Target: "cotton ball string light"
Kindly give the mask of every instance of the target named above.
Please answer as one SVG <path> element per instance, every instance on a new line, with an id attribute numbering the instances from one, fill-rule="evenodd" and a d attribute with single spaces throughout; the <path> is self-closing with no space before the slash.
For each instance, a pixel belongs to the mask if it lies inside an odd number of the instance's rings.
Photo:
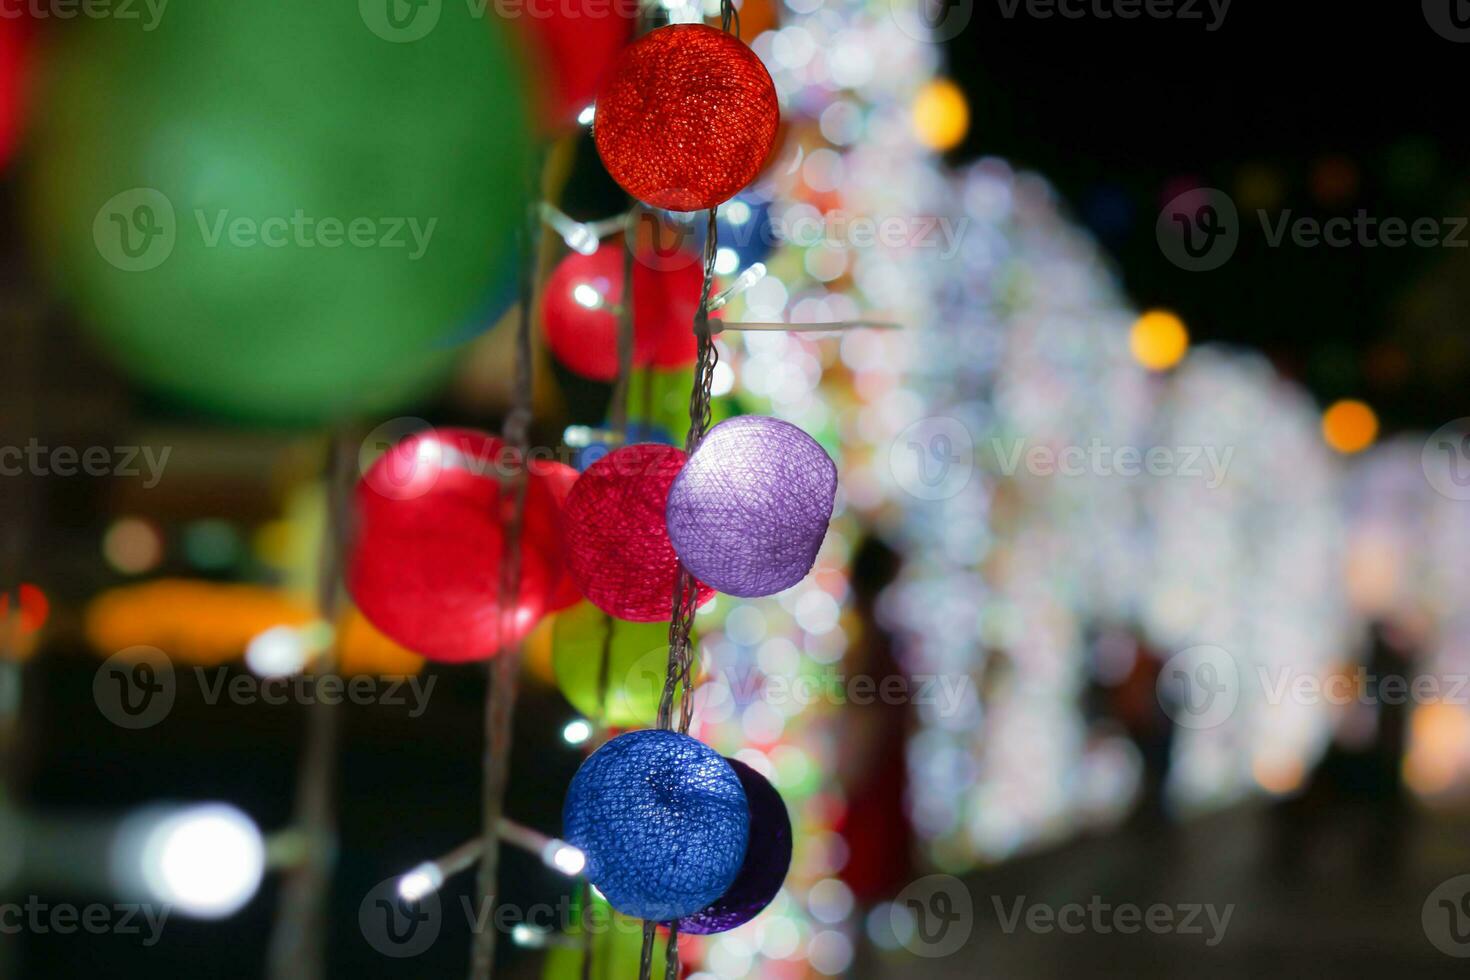
<path id="1" fill-rule="evenodd" d="M 634 623 L 612 618 L 589 603 L 581 603 L 556 616 L 552 637 L 552 663 L 557 685 L 570 704 L 582 714 L 616 727 L 654 725 L 664 684 L 668 646 L 668 622 Z M 606 649 L 605 688 L 603 663 Z"/>
<path id="2" fill-rule="evenodd" d="M 587 856 L 586 877 L 619 912 L 651 921 L 667 922 L 698 912 L 724 894 L 735 880 L 744 862 L 751 818 L 745 791 L 736 772 L 723 757 L 696 739 L 672 731 L 653 729 L 627 733 L 609 741 L 585 761 L 570 784 L 563 811 L 563 837 Z"/>
<path id="3" fill-rule="evenodd" d="M 378 459 L 359 482 L 355 493 L 356 525 L 347 561 L 346 586 L 363 615 L 385 635 L 420 655 L 445 663 L 485 659 L 526 634 L 539 619 L 561 572 L 557 559 L 560 518 L 553 493 L 533 471 L 528 479 L 520 551 L 520 585 L 511 635 L 502 639 L 499 601 L 504 537 L 503 522 L 510 507 L 503 443 L 491 435 L 470 430 L 440 429 L 409 436 Z"/>
<path id="4" fill-rule="evenodd" d="M 542 113 L 538 121 L 542 129 L 554 133 L 572 128 L 583 110 L 594 102 L 598 90 L 610 71 L 618 54 L 633 37 L 634 22 L 629 5 L 614 4 L 611 8 L 600 0 L 563 0 L 529 16 L 514 18 L 512 22 L 522 31 L 535 70 L 534 83 L 527 86 Z"/>
<path id="5" fill-rule="evenodd" d="M 700 911 L 679 921 L 679 932 L 692 934 L 713 934 L 727 931 L 748 922 L 769 905 L 784 883 L 792 858 L 792 827 L 784 801 L 768 780 L 749 766 L 735 759 L 726 759 L 739 779 L 747 797 L 750 815 L 749 841 L 744 862 L 734 882 L 722 896 Z"/>
<path id="6" fill-rule="evenodd" d="M 623 302 L 624 251 L 621 245 L 605 244 L 590 256 L 573 252 L 564 257 L 548 278 L 542 310 L 542 330 L 556 359 L 578 375 L 600 381 L 614 381 L 618 375 L 618 306 Z M 665 264 L 639 261 L 633 267 L 635 329 L 633 359 L 634 367 L 679 367 L 695 362 L 696 341 L 691 327 L 702 295 L 703 273 L 696 262 Z"/>
<path id="7" fill-rule="evenodd" d="M 772 595 L 799 582 L 813 566 L 834 508 L 837 480 L 836 465 L 816 441 L 799 428 L 787 422 L 763 416 L 739 416 L 712 427 L 669 491 L 666 516 L 669 539 L 679 559 L 693 574 L 717 590 L 740 598 Z"/>
<path id="8" fill-rule="evenodd" d="M 551 525 L 534 524 L 549 512 L 540 508 L 533 510 L 529 508 L 522 521 L 531 520 L 526 526 L 529 538 L 557 571 L 556 584 L 548 596 L 544 612 L 551 613 L 567 609 L 582 600 L 581 592 L 562 561 L 562 540 L 561 511 L 573 485 L 580 475 L 577 469 L 560 461 L 531 458 L 527 466 L 528 472 L 549 492 L 555 505 L 555 520 Z"/>
<path id="9" fill-rule="evenodd" d="M 772 151 L 780 121 L 778 97 L 769 73 L 755 53 L 737 38 L 702 24 L 667 25 L 649 33 L 624 50 L 597 99 L 594 134 L 599 154 L 612 177 L 635 198 L 675 212 L 711 209 L 736 194 L 756 177 Z"/>
<path id="10" fill-rule="evenodd" d="M 678 558 L 670 542 L 664 517 L 670 487 L 686 461 L 685 453 L 675 447 L 650 444 L 637 444 L 614 450 L 586 470 L 574 484 L 563 509 L 566 565 L 587 599 L 609 615 L 636 622 L 666 621 L 671 614 L 673 589 L 678 572 Z M 714 591 L 701 585 L 699 602 L 707 601 Z"/>

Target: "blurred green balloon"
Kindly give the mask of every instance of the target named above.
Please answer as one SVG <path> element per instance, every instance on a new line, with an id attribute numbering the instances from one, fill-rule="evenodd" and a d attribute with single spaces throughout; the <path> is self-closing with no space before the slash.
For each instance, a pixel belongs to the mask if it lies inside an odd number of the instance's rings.
<path id="1" fill-rule="evenodd" d="M 552 633 L 552 663 L 557 685 L 569 702 L 583 715 L 616 727 L 643 727 L 655 724 L 667 667 L 669 623 L 638 623 L 612 618 L 585 601 L 557 614 Z M 600 710 L 598 697 L 606 632 L 610 622 L 613 633 L 607 676 L 606 696 Z"/>
<path id="2" fill-rule="evenodd" d="M 496 17 L 474 17 L 471 5 L 369 0 L 353 3 L 292 0 L 192 0 L 169 6 L 151 31 L 125 18 L 80 19 L 56 34 L 37 108 L 31 195 L 35 232 L 56 285 L 125 370 L 162 393 L 217 412 L 266 422 L 312 422 L 387 404 L 429 388 L 448 365 L 442 339 L 457 333 L 506 274 L 523 205 L 529 139 L 519 72 Z"/>

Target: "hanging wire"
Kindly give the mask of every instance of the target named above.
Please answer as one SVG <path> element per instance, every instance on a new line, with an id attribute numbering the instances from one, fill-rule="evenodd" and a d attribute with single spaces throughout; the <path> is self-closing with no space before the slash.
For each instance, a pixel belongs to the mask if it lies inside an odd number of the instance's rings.
<path id="1" fill-rule="evenodd" d="M 312 980 L 325 974 L 326 907 L 336 847 L 334 784 L 340 734 L 340 709 L 328 698 L 316 698 L 309 709 L 296 788 L 295 811 L 292 824 L 307 844 L 301 862 L 287 873 L 269 953 L 269 976 L 283 980 Z M 318 598 L 319 616 L 328 623 L 336 624 L 341 602 L 340 586 L 343 550 L 351 534 L 349 501 L 355 460 L 347 434 L 339 429 L 330 440 L 327 467 L 327 520 L 319 551 Z M 315 659 L 313 669 L 318 682 L 337 673 L 335 641 Z"/>
<path id="2" fill-rule="evenodd" d="M 693 719 L 692 672 L 693 652 L 691 638 L 698 601 L 698 582 L 680 562 L 673 592 L 666 677 L 658 711 L 658 727 L 667 730 L 674 729 L 674 714 L 677 702 L 678 716 L 677 731 L 686 735 Z M 716 258 L 718 249 L 717 208 L 710 208 L 707 214 L 707 232 L 704 245 L 701 299 L 693 325 L 697 343 L 697 358 L 689 405 L 690 426 L 685 442 L 685 454 L 691 457 L 698 448 L 710 426 L 712 415 L 712 391 L 718 355 L 710 325 L 710 306 L 714 291 Z M 678 980 L 679 968 L 677 922 L 670 922 L 665 962 L 665 980 Z M 650 980 L 656 924 L 645 921 L 639 980 Z M 739 17 L 731 0 L 721 0 L 721 30 L 739 37 Z"/>
<path id="3" fill-rule="evenodd" d="M 499 497 L 504 531 L 499 596 L 501 650 L 491 663 L 486 709 L 482 801 L 482 851 L 477 877 L 477 893 L 482 903 L 493 903 L 496 897 L 499 858 L 498 831 L 503 814 L 505 793 L 509 774 L 520 643 L 510 640 L 517 627 L 521 570 L 520 538 L 525 506 L 532 400 L 531 324 L 537 279 L 540 214 L 535 202 L 540 198 L 541 165 L 528 168 L 529 189 L 527 210 L 518 233 L 520 276 L 520 310 L 517 322 L 513 402 L 501 428 L 509 472 Z M 493 971 L 497 931 L 489 926 L 474 929 L 471 959 L 471 980 L 489 980 Z"/>

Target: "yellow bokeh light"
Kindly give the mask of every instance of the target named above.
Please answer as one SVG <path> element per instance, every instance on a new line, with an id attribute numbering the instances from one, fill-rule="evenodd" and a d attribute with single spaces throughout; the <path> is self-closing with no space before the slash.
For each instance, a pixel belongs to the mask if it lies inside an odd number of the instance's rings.
<path id="1" fill-rule="evenodd" d="M 1339 453 L 1350 454 L 1360 452 L 1373 444 L 1378 435 L 1379 423 L 1376 414 L 1371 407 L 1361 401 L 1345 399 L 1332 404 L 1322 415 L 1322 437 L 1330 447 Z"/>
<path id="2" fill-rule="evenodd" d="M 923 144 L 933 150 L 946 151 L 958 145 L 967 136 L 970 120 L 969 107 L 965 95 L 958 85 L 948 79 L 938 79 L 927 84 L 921 88 L 913 103 L 913 124 L 916 135 Z"/>
<path id="3" fill-rule="evenodd" d="M 1151 371 L 1162 371 L 1173 367 L 1179 363 L 1188 351 L 1189 337 L 1186 327 L 1178 316 L 1168 311 L 1154 310 L 1145 313 L 1135 322 L 1130 332 L 1129 344 L 1133 356 L 1138 363 Z"/>

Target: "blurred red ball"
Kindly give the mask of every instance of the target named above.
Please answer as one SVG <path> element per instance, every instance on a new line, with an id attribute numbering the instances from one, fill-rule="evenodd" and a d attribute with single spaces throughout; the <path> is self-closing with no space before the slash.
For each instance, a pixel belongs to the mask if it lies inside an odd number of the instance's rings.
<path id="1" fill-rule="evenodd" d="M 557 508 L 557 526 L 551 529 L 531 530 L 532 540 L 553 543 L 555 554 L 551 557 L 559 572 L 556 585 L 547 599 L 545 613 L 561 611 L 581 601 L 583 597 L 562 558 L 562 538 L 561 512 L 572 487 L 580 475 L 576 469 L 560 461 L 533 459 L 529 464 L 529 470 L 533 477 L 540 480 L 550 493 Z"/>
<path id="2" fill-rule="evenodd" d="M 581 112 L 594 102 L 618 55 L 633 37 L 632 4 L 599 0 L 560 0 L 554 3 L 528 5 L 524 15 L 513 20 L 522 30 L 533 62 L 534 82 L 531 86 L 540 104 L 542 128 L 550 133 L 574 127 Z"/>
<path id="3" fill-rule="evenodd" d="M 597 99 L 594 132 L 597 149 L 609 173 L 632 196 L 654 206 L 676 211 L 708 210 L 729 199 L 757 176 L 772 150 L 779 125 L 779 106 L 774 83 L 760 59 L 739 39 L 701 23 L 664 26 L 642 37 L 623 52 Z"/>
<path id="4" fill-rule="evenodd" d="M 623 245 L 604 244 L 591 256 L 570 252 L 551 274 L 546 284 L 541 320 L 547 343 L 557 360 L 580 376 L 602 381 L 614 381 L 618 374 L 618 321 L 615 309 L 623 300 Z M 697 357 L 693 323 L 701 298 L 704 275 L 697 262 L 653 263 L 639 259 L 633 266 L 634 317 L 634 367 L 679 367 L 693 363 Z M 599 304 L 592 308 L 578 298 Z"/>
<path id="5" fill-rule="evenodd" d="M 17 144 L 22 118 L 25 93 L 25 66 L 30 30 L 29 23 L 16 21 L 12 15 L 0 19 L 0 166 L 4 165 L 12 155 Z"/>
<path id="6" fill-rule="evenodd" d="M 425 657 L 446 663 L 487 659 L 528 633 L 543 613 L 561 574 L 560 511 L 554 491 L 533 465 L 527 489 L 521 540 L 521 582 L 509 637 L 502 638 L 499 600 L 505 524 L 514 504 L 500 477 L 510 472 L 501 440 L 484 433 L 461 429 L 439 429 L 409 436 L 377 460 L 358 484 L 355 496 L 357 521 L 347 563 L 347 588 L 362 613 L 385 635 Z"/>
<path id="7" fill-rule="evenodd" d="M 681 449 L 655 444 L 637 444 L 614 450 L 583 472 L 569 495 L 563 512 L 567 563 L 572 575 L 588 600 L 608 614 L 628 621 L 653 622 L 671 618 L 673 591 L 679 565 L 666 531 L 665 510 L 669 488 L 687 458 Z M 699 602 L 705 602 L 715 592 L 700 584 Z"/>

